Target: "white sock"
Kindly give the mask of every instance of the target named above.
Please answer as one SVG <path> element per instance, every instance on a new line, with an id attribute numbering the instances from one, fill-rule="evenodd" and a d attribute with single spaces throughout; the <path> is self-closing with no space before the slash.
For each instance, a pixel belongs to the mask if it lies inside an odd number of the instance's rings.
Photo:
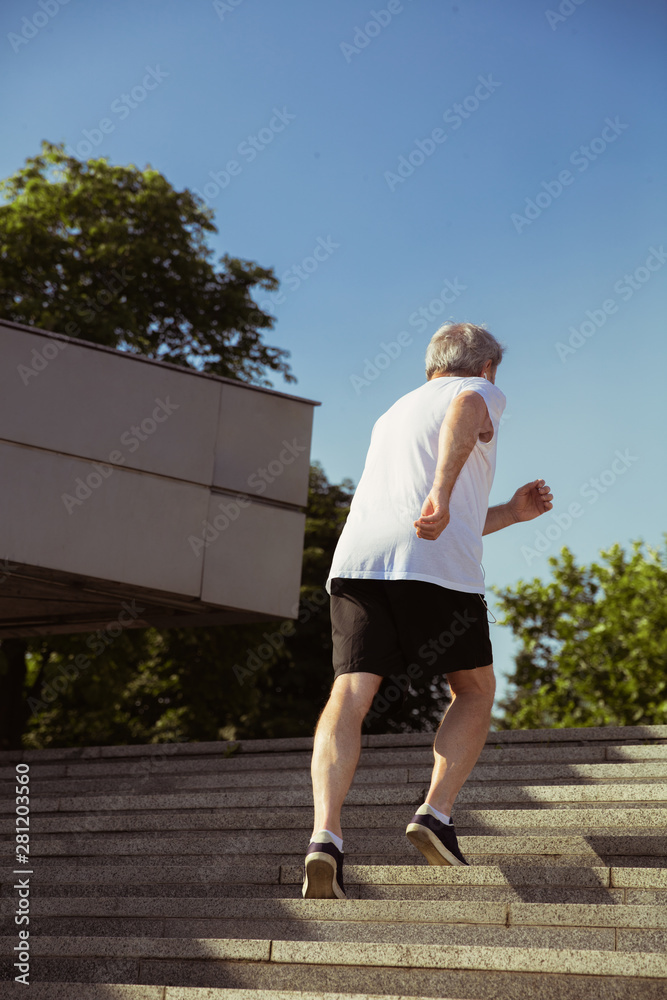
<path id="1" fill-rule="evenodd" d="M 334 844 L 339 851 L 343 852 L 343 839 L 334 834 L 328 830 L 324 829 L 313 834 L 311 838 L 311 842 L 330 842 Z"/>
<path id="2" fill-rule="evenodd" d="M 417 811 L 418 814 L 431 814 L 441 822 L 448 825 L 451 823 L 451 817 L 440 812 L 433 807 L 429 803 L 424 803 Z"/>

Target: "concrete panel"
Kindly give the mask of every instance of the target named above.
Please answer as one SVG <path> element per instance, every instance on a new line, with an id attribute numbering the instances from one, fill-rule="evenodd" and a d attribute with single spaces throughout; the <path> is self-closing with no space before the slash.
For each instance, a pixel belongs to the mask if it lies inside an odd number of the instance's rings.
<path id="1" fill-rule="evenodd" d="M 0 529 L 0 557 L 5 585 L 0 594 L 0 636 L 12 636 L 87 631 L 114 616 L 119 600 L 136 596 L 145 612 L 134 626 L 212 625 L 295 616 L 298 606 L 305 514 L 300 508 L 307 506 L 313 401 L 182 368 L 152 359 L 6 321 L 0 321 L 0 455 L 7 497 Z"/>
<path id="2" fill-rule="evenodd" d="M 241 508 L 237 519 L 211 537 L 205 551 L 201 598 L 203 602 L 243 609 L 250 609 L 274 615 L 278 618 L 296 617 L 295 606 L 299 599 L 305 518 L 303 513 L 249 500 L 248 506 Z M 235 498 L 213 493 L 210 499 L 208 519 L 212 525 L 220 512 L 219 503 L 225 503 L 228 511 Z"/>
<path id="3" fill-rule="evenodd" d="M 310 448 L 312 427 L 312 404 L 256 391 L 226 383 L 222 387 L 219 436 L 217 440 L 213 486 L 243 492 L 296 505 L 307 505 Z"/>
<path id="4" fill-rule="evenodd" d="M 0 324 L 0 434 L 4 439 L 207 485 L 211 485 L 220 396 L 223 383 L 159 364 L 151 364 L 127 352 L 99 350 L 79 342 Z"/>
<path id="5" fill-rule="evenodd" d="M 200 586 L 201 563 L 186 551 L 188 535 L 198 530 L 207 511 L 209 492 L 207 488 L 116 467 L 105 480 L 100 473 L 90 483 L 100 482 L 83 501 L 76 503 L 75 490 L 84 498 L 87 478 L 96 471 L 92 463 L 53 452 L 0 442 L 0 466 L 3 483 L 3 515 L 0 521 L 0 551 L 4 558 L 120 583 L 197 597 Z M 75 499 L 70 513 L 61 496 L 65 494 Z M 77 478 L 83 480 L 83 489 L 77 486 Z"/>

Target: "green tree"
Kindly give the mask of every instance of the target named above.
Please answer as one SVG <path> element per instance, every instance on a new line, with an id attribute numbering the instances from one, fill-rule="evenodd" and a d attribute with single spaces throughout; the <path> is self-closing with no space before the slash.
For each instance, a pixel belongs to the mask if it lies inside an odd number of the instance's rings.
<path id="1" fill-rule="evenodd" d="M 506 615 L 502 623 L 509 625 L 522 644 L 515 660 L 511 694 L 500 706 L 505 714 L 497 721 L 500 728 L 511 729 L 617 725 L 664 724 L 667 707 L 667 554 L 635 541 L 629 555 L 617 544 L 600 553 L 601 560 L 588 566 L 576 565 L 573 554 L 564 546 L 559 557 L 549 558 L 554 577 L 548 584 L 536 579 L 502 590 L 493 588 Z"/>

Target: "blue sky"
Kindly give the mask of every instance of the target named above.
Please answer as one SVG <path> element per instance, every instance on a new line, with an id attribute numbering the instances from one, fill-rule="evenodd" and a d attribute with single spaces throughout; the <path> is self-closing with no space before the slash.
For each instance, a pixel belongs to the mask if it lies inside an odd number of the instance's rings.
<path id="1" fill-rule="evenodd" d="M 660 0 L 462 1 L 230 0 L 209 1 L 5 0 L 0 11 L 4 105 L 0 176 L 8 176 L 39 151 L 41 140 L 64 141 L 81 156 L 109 156 L 109 162 L 158 168 L 176 189 L 197 189 L 215 211 L 219 234 L 210 241 L 217 257 L 226 252 L 275 268 L 282 292 L 256 296 L 277 319 L 265 342 L 288 349 L 296 384 L 274 378 L 274 387 L 322 402 L 316 411 L 312 452 L 332 482 L 360 478 L 373 423 L 394 401 L 424 381 L 424 351 L 433 332 L 447 320 L 485 323 L 509 349 L 496 378 L 508 399 L 491 502 L 503 502 L 523 482 L 544 476 L 556 496 L 552 514 L 485 539 L 486 585 L 506 586 L 549 573 L 547 559 L 566 543 L 583 563 L 611 544 L 641 538 L 658 547 L 665 529 L 665 294 L 667 271 L 665 139 L 667 8 Z M 498 674 L 510 671 L 513 644 L 508 628 L 492 628 Z"/>

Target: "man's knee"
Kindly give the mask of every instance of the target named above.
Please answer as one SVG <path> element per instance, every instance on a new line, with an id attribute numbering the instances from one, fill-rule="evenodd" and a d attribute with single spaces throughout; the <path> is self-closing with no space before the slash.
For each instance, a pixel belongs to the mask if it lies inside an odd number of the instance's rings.
<path id="1" fill-rule="evenodd" d="M 370 708 L 383 679 L 380 675 L 358 672 L 339 675 L 335 680 L 331 691 L 330 700 L 338 702 L 341 708 L 348 712 L 353 712 L 363 718 Z"/>
<path id="2" fill-rule="evenodd" d="M 495 696 L 496 682 L 492 664 L 486 666 L 469 670 L 462 670 L 448 674 L 447 679 L 453 695 L 457 697 L 464 695 L 472 696 L 492 702 Z"/>

